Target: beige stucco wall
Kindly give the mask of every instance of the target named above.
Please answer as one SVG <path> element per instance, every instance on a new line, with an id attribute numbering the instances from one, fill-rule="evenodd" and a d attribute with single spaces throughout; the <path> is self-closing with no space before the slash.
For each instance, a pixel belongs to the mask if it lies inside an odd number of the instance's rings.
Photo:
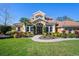
<path id="1" fill-rule="evenodd" d="M 18 27 L 20 27 L 20 31 L 23 32 L 25 32 L 25 25 L 23 23 L 22 26 L 16 26 L 16 31 L 18 31 Z"/>
<path id="2" fill-rule="evenodd" d="M 25 25 L 23 25 L 22 30 L 24 32 L 26 32 Z"/>
<path id="3" fill-rule="evenodd" d="M 61 32 L 65 29 L 63 28 L 58 28 L 58 32 L 61 33 L 63 33 Z"/>
<path id="4" fill-rule="evenodd" d="M 75 33 L 74 29 L 73 31 L 72 29 L 71 33 Z M 69 33 L 69 30 L 66 30 L 66 33 Z"/>
<path id="5" fill-rule="evenodd" d="M 61 32 L 65 29 L 63 28 L 58 28 L 58 32 L 61 33 L 63 33 Z M 69 30 L 65 30 L 65 33 L 69 33 Z M 74 29 L 73 31 L 72 29 L 71 33 L 75 33 Z"/>

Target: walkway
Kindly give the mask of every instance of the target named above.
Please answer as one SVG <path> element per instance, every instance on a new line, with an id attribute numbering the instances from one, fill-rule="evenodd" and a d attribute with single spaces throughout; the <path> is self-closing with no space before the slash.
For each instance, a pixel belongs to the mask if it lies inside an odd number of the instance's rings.
<path id="1" fill-rule="evenodd" d="M 32 39 L 33 41 L 40 42 L 57 42 L 69 40 L 79 40 L 79 38 L 63 38 L 51 39 L 47 40 L 38 38 L 42 36 L 43 35 L 35 35 Z"/>

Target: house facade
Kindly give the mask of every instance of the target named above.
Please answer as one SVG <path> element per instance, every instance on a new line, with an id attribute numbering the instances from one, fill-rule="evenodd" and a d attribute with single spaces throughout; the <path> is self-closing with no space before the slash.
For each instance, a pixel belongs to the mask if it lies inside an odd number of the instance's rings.
<path id="1" fill-rule="evenodd" d="M 19 23 L 15 24 L 16 30 L 16 31 L 27 32 L 33 32 L 35 34 L 42 34 L 44 32 L 50 32 L 54 33 L 57 32 L 62 33 L 64 30 L 66 33 L 70 33 L 68 32 L 74 33 L 74 32 L 79 30 L 79 23 L 78 22 L 66 20 L 67 21 L 59 21 L 55 20 L 50 17 L 48 17 L 45 13 L 41 11 L 36 11 L 38 12 L 33 13 L 31 19 L 29 20 L 29 24 L 25 25 L 23 23 Z"/>

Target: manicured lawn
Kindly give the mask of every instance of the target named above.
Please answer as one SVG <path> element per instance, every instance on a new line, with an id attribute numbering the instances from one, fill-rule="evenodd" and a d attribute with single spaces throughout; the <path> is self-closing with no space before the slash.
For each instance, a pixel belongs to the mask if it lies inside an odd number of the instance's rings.
<path id="1" fill-rule="evenodd" d="M 77 40 L 68 41 L 58 42 L 46 43 L 42 43 L 34 42 L 30 39 L 22 38 L 18 38 L 16 39 L 12 38 L 10 39 L 0 39 L 0 55 L 5 56 L 5 55 L 18 56 L 16 55 L 20 56 L 24 55 L 28 56 L 27 55 L 31 56 L 35 55 L 33 56 L 39 55 L 37 56 L 42 55 L 40 56 L 44 55 L 43 56 L 45 55 L 47 56 L 56 55 L 79 55 L 79 41 Z"/>

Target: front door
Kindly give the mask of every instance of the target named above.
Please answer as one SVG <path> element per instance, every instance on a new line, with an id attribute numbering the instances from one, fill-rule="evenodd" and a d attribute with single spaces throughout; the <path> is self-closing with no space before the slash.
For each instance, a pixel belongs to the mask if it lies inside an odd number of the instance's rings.
<path id="1" fill-rule="evenodd" d="M 43 24 L 39 23 L 37 25 L 37 34 L 42 34 L 42 30 Z"/>
<path id="2" fill-rule="evenodd" d="M 38 25 L 37 30 L 37 34 L 42 34 L 42 27 L 39 27 Z"/>

